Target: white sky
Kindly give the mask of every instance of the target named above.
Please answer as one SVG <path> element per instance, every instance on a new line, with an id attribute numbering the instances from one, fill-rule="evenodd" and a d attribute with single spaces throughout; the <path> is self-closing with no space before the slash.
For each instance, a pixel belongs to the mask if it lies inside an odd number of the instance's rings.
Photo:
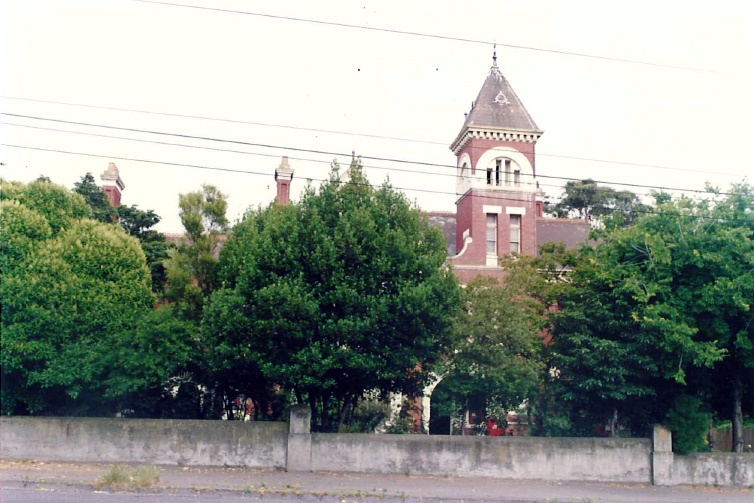
<path id="1" fill-rule="evenodd" d="M 4 144 L 96 154 L 99 158 L 0 146 L 3 178 L 28 182 L 42 174 L 69 188 L 88 171 L 99 177 L 111 160 L 117 163 L 126 186 L 122 203 L 154 210 L 164 218 L 159 230 L 179 233 L 178 194 L 200 189 L 201 183 L 213 183 L 229 196 L 229 217 L 236 220 L 248 206 L 267 205 L 275 196 L 274 169 L 287 154 L 294 169 L 293 198 L 312 179 L 326 178 L 333 155 L 296 151 L 292 148 L 341 153 L 340 162 L 347 165 L 351 150 L 366 156 L 455 165 L 449 145 L 456 135 L 491 66 L 492 45 L 445 40 L 123 0 L 1 0 L 0 112 L 14 114 L 282 146 L 277 149 L 145 134 L 1 115 L 0 138 Z M 559 196 L 564 180 L 546 177 L 592 178 L 603 181 L 698 189 L 709 181 L 724 188 L 754 173 L 754 92 L 754 1 L 700 1 L 480 1 L 312 1 L 173 0 L 178 3 L 425 33 L 708 70 L 698 71 L 603 60 L 498 46 L 498 64 L 544 134 L 538 144 L 537 173 L 548 196 Z M 369 180 L 377 184 L 387 176 L 425 210 L 455 210 L 454 181 L 452 168 L 364 160 Z M 21 101 L 11 97 L 209 117 L 285 126 L 273 127 Z M 18 124 L 243 151 L 265 156 L 212 151 L 25 128 Z M 143 159 L 263 173 L 259 176 L 117 159 Z M 348 135 L 293 129 L 289 127 L 352 132 Z M 627 166 L 620 162 L 656 165 L 674 169 Z M 559 156 L 601 159 L 611 163 L 566 159 Z M 364 135 L 389 136 L 403 140 L 378 139 Z"/>

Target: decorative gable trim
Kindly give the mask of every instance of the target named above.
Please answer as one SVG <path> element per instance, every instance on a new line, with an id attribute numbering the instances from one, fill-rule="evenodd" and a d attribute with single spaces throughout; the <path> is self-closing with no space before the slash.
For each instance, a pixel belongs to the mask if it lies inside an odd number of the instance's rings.
<path id="1" fill-rule="evenodd" d="M 483 139 L 529 143 L 536 143 L 543 133 L 542 131 L 504 130 L 480 128 L 465 128 L 451 145 L 451 150 L 457 155 L 466 145 L 472 139 Z"/>

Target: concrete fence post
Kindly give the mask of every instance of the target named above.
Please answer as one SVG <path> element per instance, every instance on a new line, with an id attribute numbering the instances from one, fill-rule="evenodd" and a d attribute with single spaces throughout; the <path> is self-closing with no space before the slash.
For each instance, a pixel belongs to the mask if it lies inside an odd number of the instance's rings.
<path id="1" fill-rule="evenodd" d="M 654 425 L 653 432 L 652 472 L 652 481 L 653 485 L 671 485 L 673 461 L 674 461 L 674 455 L 672 451 L 672 434 L 668 429 L 661 425 Z"/>
<path id="2" fill-rule="evenodd" d="M 288 442 L 287 447 L 287 460 L 286 467 L 288 472 L 298 472 L 311 471 L 311 431 L 310 427 L 311 419 L 311 411 L 307 405 L 299 404 L 292 407 L 290 411 Z"/>

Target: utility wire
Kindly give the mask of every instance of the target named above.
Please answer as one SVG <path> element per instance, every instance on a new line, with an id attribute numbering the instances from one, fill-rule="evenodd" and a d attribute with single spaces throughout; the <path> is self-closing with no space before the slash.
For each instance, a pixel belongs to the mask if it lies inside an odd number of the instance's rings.
<path id="1" fill-rule="evenodd" d="M 87 153 L 27 146 L 0 143 L 1 146 L 47 152 L 107 159 L 112 159 L 176 167 L 186 167 L 196 169 L 236 173 L 269 177 L 269 173 L 211 166 L 145 159 Z M 637 213 L 676 216 L 683 218 L 697 218 L 697 215 L 688 215 L 680 213 L 672 213 L 665 211 L 658 211 L 650 209 L 635 208 L 631 210 Z M 441 191 L 429 189 L 390 186 L 393 190 L 451 195 L 457 195 L 453 192 Z M 532 199 L 524 199 L 507 197 L 503 195 L 490 195 L 486 198 L 493 200 L 501 200 L 530 203 Z M 734 222 L 749 225 L 750 220 L 721 217 L 713 220 Z M 337 183 L 356 183 L 354 182 L 344 182 L 337 180 L 318 178 L 306 178 L 311 181 Z M 594 205 L 593 208 L 600 208 L 613 211 L 621 211 L 607 205 Z M 382 186 L 365 182 L 357 185 L 367 186 L 378 189 Z"/>
<path id="2" fill-rule="evenodd" d="M 448 142 L 443 142 L 428 140 L 343 131 L 259 122 L 185 114 L 152 111 L 148 110 L 93 105 L 8 96 L 0 96 L 3 99 L 94 109 L 116 111 L 161 116 L 213 121 L 256 126 L 297 130 L 320 133 L 343 135 L 397 141 L 435 145 L 448 146 Z M 694 173 L 730 176 L 739 176 L 738 174 L 732 173 L 706 171 L 652 164 L 583 157 L 537 152 L 537 156 L 592 162 L 597 163 L 649 168 Z M 480 149 L 484 147 L 474 147 Z"/>
<path id="3" fill-rule="evenodd" d="M 94 137 L 130 141 L 160 145 L 195 149 L 264 157 L 277 158 L 279 154 L 273 154 L 231 149 L 152 140 L 87 132 L 37 126 L 0 121 L 0 124 L 17 127 Z M 372 164 L 364 164 L 361 168 L 382 170 L 406 173 L 413 173 L 432 176 L 457 177 L 456 173 L 442 172 L 431 172 L 409 169 L 380 166 Z M 290 160 L 327 164 L 331 164 L 332 160 L 327 160 L 288 156 Z M 538 187 L 546 187 L 563 190 L 562 185 L 540 183 Z M 603 186 L 598 186 L 593 190 L 606 192 L 613 191 L 613 187 Z M 650 193 L 644 192 L 636 194 L 643 196 L 650 196 Z M 691 197 L 701 199 L 701 195 Z M 546 194 L 544 199 L 551 199 Z"/>
<path id="4" fill-rule="evenodd" d="M 190 139 L 210 141 L 284 150 L 345 157 L 349 155 L 341 152 L 336 152 L 260 143 L 249 142 L 219 138 L 200 136 L 124 127 L 58 119 L 0 112 L 0 115 L 36 120 L 110 129 L 133 132 L 166 136 L 171 136 Z M 602 180 L 592 180 L 596 183 L 620 185 L 627 187 L 634 187 L 696 193 L 707 193 L 703 190 L 619 182 L 614 182 Z M 452 165 L 410 160 L 361 155 L 362 159 L 369 159 L 375 161 L 391 162 L 424 166 L 451 168 L 455 170 L 458 166 Z M 554 179 L 572 181 L 583 181 L 577 178 L 547 175 L 538 175 L 538 178 Z M 731 195 L 721 191 L 721 195 Z"/>
<path id="5" fill-rule="evenodd" d="M 370 26 L 360 25 L 338 22 L 272 14 L 214 7 L 202 6 L 152 0 L 132 0 L 137 2 L 151 4 L 183 8 L 252 16 L 273 19 L 353 29 L 357 29 L 394 34 L 427 38 L 458 42 L 488 45 L 486 46 L 498 45 L 514 49 L 525 50 L 594 59 L 608 61 L 682 70 L 708 73 L 723 74 L 723 72 L 713 70 L 629 59 L 545 48 L 505 43 L 494 41 L 425 33 Z"/>

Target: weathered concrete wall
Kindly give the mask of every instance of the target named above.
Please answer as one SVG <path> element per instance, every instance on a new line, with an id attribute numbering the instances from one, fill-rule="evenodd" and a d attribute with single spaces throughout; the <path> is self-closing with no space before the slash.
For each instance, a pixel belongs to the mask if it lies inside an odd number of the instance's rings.
<path id="1" fill-rule="evenodd" d="M 653 485 L 684 485 L 754 487 L 754 454 L 726 453 L 698 453 L 687 455 L 679 455 L 672 452 L 672 436 L 669 430 L 660 425 L 655 425 L 653 435 L 653 451 L 652 455 Z"/>
<path id="2" fill-rule="evenodd" d="M 732 453 L 697 453 L 686 455 L 674 455 L 672 466 L 669 475 L 669 480 L 663 485 L 674 485 L 687 484 L 705 486 L 730 486 L 749 487 L 754 486 L 754 454 L 746 453 L 742 454 Z"/>
<path id="3" fill-rule="evenodd" d="M 3 459 L 28 459 L 58 461 L 110 462 L 221 466 L 240 466 L 264 468 L 286 468 L 287 423 L 177 420 L 158 420 L 95 418 L 58 418 L 2 417 L 0 421 L 0 451 Z"/>
<path id="4" fill-rule="evenodd" d="M 502 437 L 464 437 L 409 435 L 341 434 L 309 434 L 310 411 L 304 406 L 292 407 L 290 423 L 118 419 L 108 418 L 60 418 L 0 417 L 0 455 L 1 459 L 226 466 L 241 466 L 272 469 L 285 468 L 291 471 L 329 471 L 448 476 L 478 476 L 515 479 L 652 483 L 658 485 L 754 486 L 754 454 L 703 453 L 686 456 L 675 455 L 671 450 L 672 436 L 667 429 L 656 425 L 652 441 L 644 439 Z"/>
<path id="5" fill-rule="evenodd" d="M 396 473 L 418 475 L 461 476 L 479 476 L 503 478 L 651 483 L 651 442 L 647 439 L 501 437 L 465 437 L 406 435 L 336 434 L 313 434 L 311 446 L 312 470 L 376 473 Z"/>

